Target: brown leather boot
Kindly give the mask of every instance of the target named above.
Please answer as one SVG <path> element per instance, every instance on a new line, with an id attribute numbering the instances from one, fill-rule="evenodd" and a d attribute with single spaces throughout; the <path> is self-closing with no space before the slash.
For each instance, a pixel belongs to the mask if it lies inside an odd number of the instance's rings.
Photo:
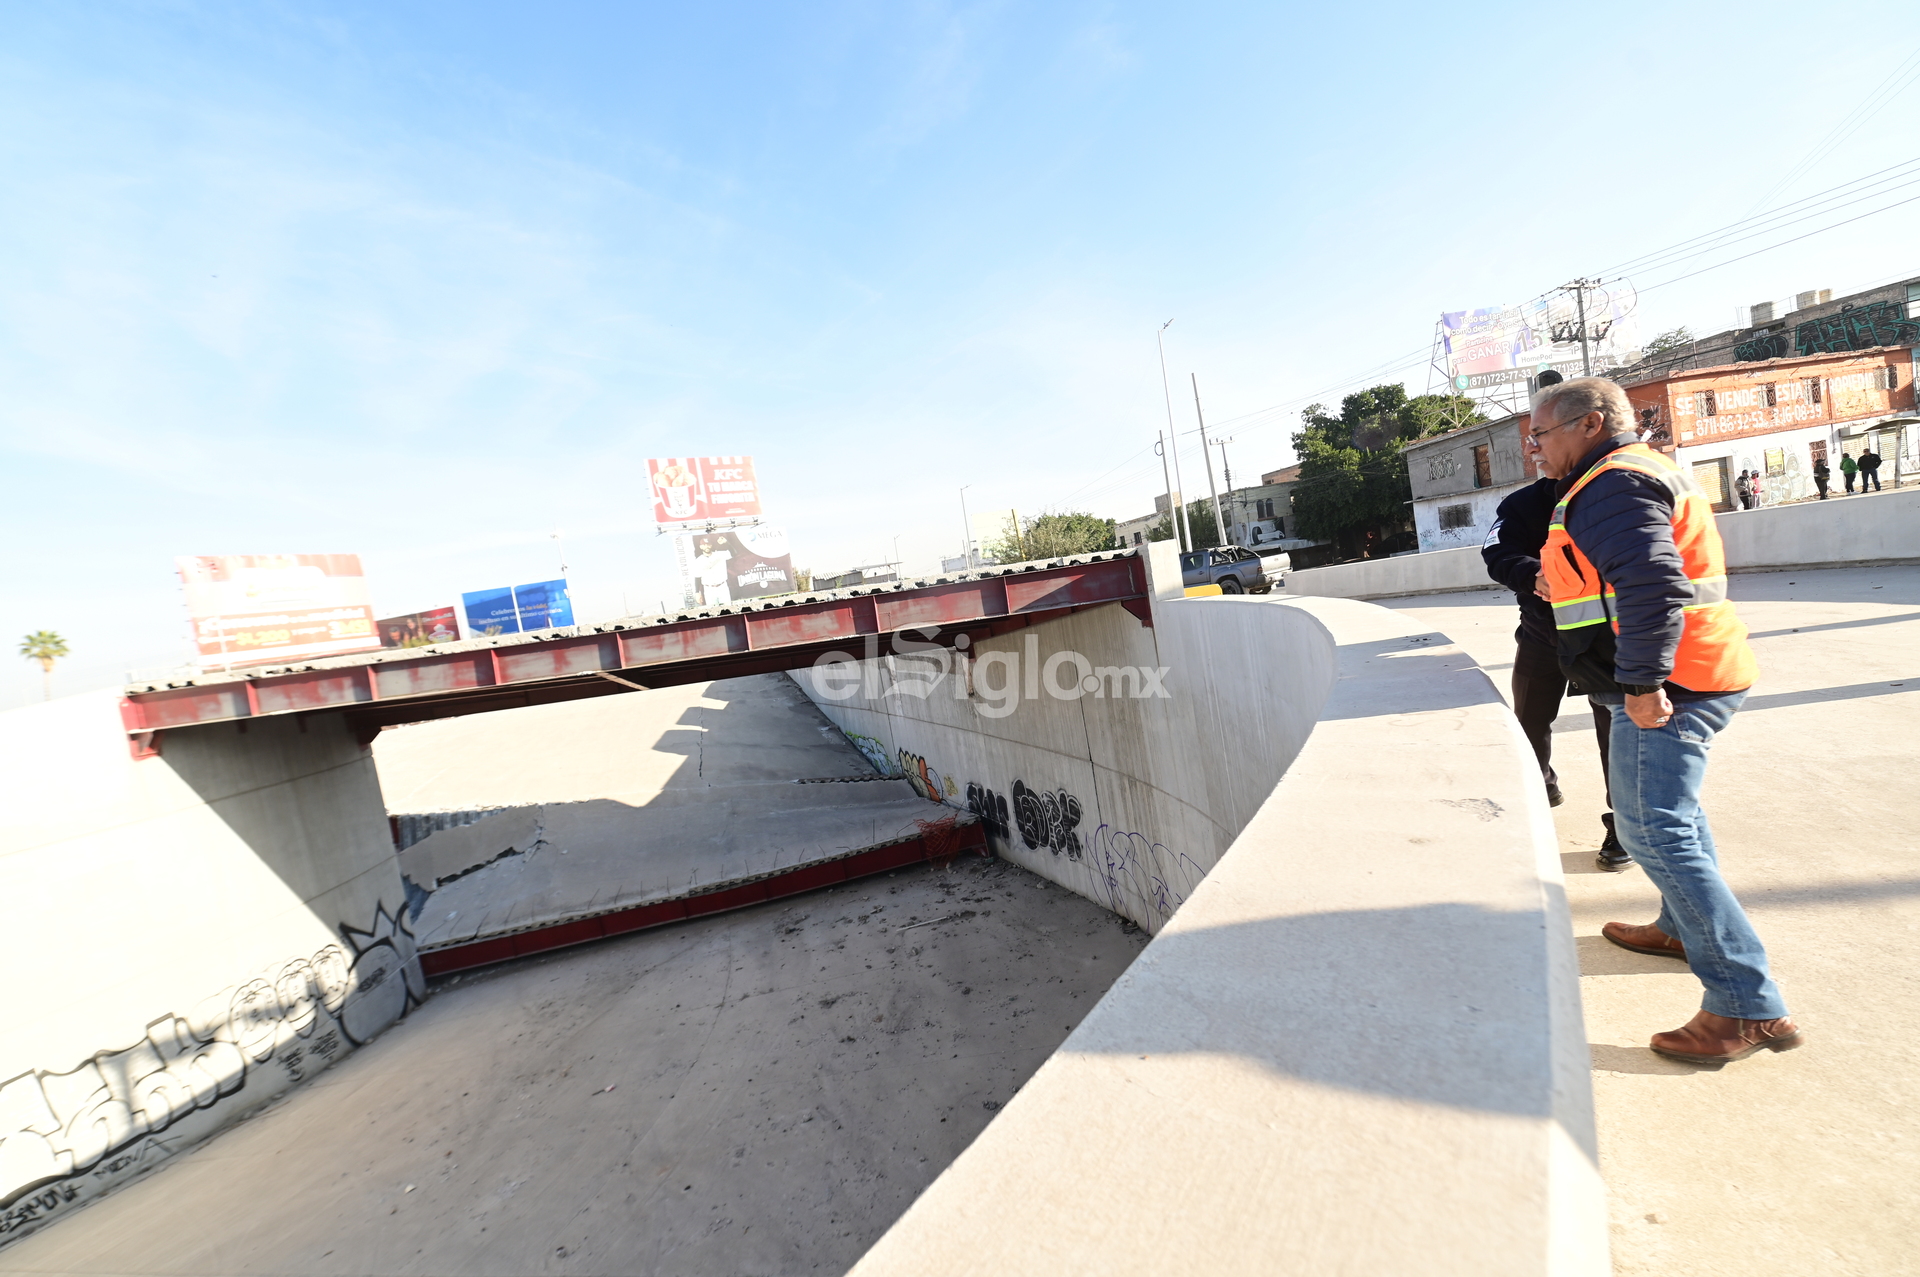
<path id="1" fill-rule="evenodd" d="M 1601 933 L 1606 939 L 1623 948 L 1640 953 L 1686 960 L 1684 945 L 1679 941 L 1665 934 L 1654 924 L 1630 924 L 1610 922 L 1603 925 Z"/>
<path id="2" fill-rule="evenodd" d="M 1697 1064 L 1718 1064 L 1741 1060 L 1763 1049 L 1777 1051 L 1794 1049 L 1804 1044 L 1804 1038 L 1790 1017 L 1762 1021 L 1728 1018 L 1701 1010 L 1687 1025 L 1679 1029 L 1654 1035 L 1649 1043 L 1652 1051 L 1669 1058 Z"/>

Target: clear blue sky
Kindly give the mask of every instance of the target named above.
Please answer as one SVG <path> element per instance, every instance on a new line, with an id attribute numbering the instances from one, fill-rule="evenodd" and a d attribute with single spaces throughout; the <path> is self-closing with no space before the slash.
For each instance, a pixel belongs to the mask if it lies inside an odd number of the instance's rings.
<path id="1" fill-rule="evenodd" d="M 801 563 L 824 571 L 903 553 L 922 566 L 959 544 L 959 484 L 974 507 L 1083 508 L 1122 518 L 1147 509 L 1161 484 L 1147 447 L 1165 418 L 1152 334 L 1167 317 L 1172 374 L 1196 373 L 1241 477 L 1284 464 L 1300 401 L 1426 346 L 1438 311 L 1518 300 L 1741 217 L 1915 48 L 1911 4 L 1561 5 L 983 4 L 177 3 L 0 4 L 0 420 L 8 561 L 0 634 L 57 628 L 77 649 L 59 685 L 70 692 L 184 656 L 175 554 L 352 550 L 365 558 L 383 614 L 452 602 L 461 591 L 556 575 L 552 529 L 562 529 L 581 608 L 599 614 L 673 597 L 673 559 L 645 512 L 645 456 L 750 452 Z M 1736 304 L 1819 286 L 1848 291 L 1920 268 L 1918 204 L 1643 296 L 1644 328 L 1727 328 Z M 1791 199 L 1918 153 L 1913 89 L 1777 198 Z M 38 696 L 35 669 L 11 658 L 5 705 Z"/>

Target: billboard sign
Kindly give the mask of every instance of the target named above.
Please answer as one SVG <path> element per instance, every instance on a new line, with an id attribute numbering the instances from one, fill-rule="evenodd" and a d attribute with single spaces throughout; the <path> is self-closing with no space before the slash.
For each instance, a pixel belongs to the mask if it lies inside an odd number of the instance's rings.
<path id="1" fill-rule="evenodd" d="M 474 637 L 491 636 L 574 625 L 573 615 L 566 580 L 550 581 L 464 593 L 461 597 L 469 634 Z"/>
<path id="2" fill-rule="evenodd" d="M 377 620 L 377 625 L 381 646 L 389 648 L 409 648 L 456 641 L 460 637 L 455 609 L 450 606 Z"/>
<path id="3" fill-rule="evenodd" d="M 720 606 L 740 601 L 792 592 L 796 585 L 786 530 L 762 525 L 701 533 L 683 533 L 675 539 L 680 564 L 689 606 Z"/>
<path id="4" fill-rule="evenodd" d="M 1481 396 L 1496 395 L 1516 387 L 1524 394 L 1528 380 L 1549 368 L 1569 377 L 1581 376 L 1584 364 L 1580 342 L 1580 312 L 1573 296 L 1558 293 L 1518 306 L 1442 313 L 1441 330 L 1446 370 L 1455 393 Z M 1588 351 L 1595 373 L 1627 363 L 1637 354 L 1636 294 L 1628 287 L 1588 291 L 1585 312 Z"/>
<path id="5" fill-rule="evenodd" d="M 373 649 L 380 646 L 366 581 L 357 554 L 183 556 L 176 560 L 191 620 L 196 661 L 205 668 L 307 659 Z"/>
<path id="6" fill-rule="evenodd" d="M 762 516 L 752 457 L 748 456 L 720 456 L 710 457 L 652 458 L 647 460 L 649 489 L 655 522 L 661 525 L 716 522 L 754 521 Z"/>

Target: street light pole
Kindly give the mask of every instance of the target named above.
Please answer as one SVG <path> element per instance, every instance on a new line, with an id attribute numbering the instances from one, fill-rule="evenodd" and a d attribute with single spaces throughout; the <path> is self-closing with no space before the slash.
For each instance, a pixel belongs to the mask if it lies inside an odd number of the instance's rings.
<path id="1" fill-rule="evenodd" d="M 1245 522 L 1239 512 L 1245 502 L 1236 494 L 1231 477 L 1231 470 L 1227 452 L 1227 445 L 1232 439 L 1215 439 L 1215 445 L 1221 448 L 1224 478 L 1228 489 L 1229 508 L 1234 510 L 1236 514 L 1235 526 L 1242 526 Z M 1229 540 L 1233 544 L 1239 544 L 1237 540 Z"/>
<path id="2" fill-rule="evenodd" d="M 1163 334 L 1173 321 L 1169 318 L 1156 335 L 1168 424 L 1167 439 L 1172 454 L 1173 486 L 1169 488 L 1170 515 L 1182 551 L 1192 550 L 1192 539 L 1186 516 L 1184 493 L 1177 490 L 1181 481 L 1178 458 L 1177 432 L 1174 427 L 1171 409 L 1170 390 L 1166 369 Z"/>
<path id="3" fill-rule="evenodd" d="M 964 496 L 965 491 L 972 485 L 962 485 L 959 489 L 963 515 L 963 550 L 968 571 L 972 571 L 974 567 L 971 534 L 971 528 Z"/>
<path id="4" fill-rule="evenodd" d="M 1216 521 L 1216 537 L 1220 544 L 1231 544 L 1228 540 L 1214 478 L 1201 404 L 1197 386 L 1197 374 L 1190 374 L 1196 407 L 1196 417 L 1199 423 L 1199 432 L 1207 474 L 1210 496 Z"/>

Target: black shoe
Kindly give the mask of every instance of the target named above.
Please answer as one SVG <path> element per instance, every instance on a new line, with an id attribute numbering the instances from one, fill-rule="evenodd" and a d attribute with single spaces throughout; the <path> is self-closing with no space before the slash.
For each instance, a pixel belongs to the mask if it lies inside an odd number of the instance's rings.
<path id="1" fill-rule="evenodd" d="M 1563 804 L 1564 800 L 1561 790 L 1556 784 L 1548 783 L 1546 788 L 1550 807 L 1557 807 Z"/>
<path id="2" fill-rule="evenodd" d="M 1607 827 L 1607 833 L 1603 843 L 1596 853 L 1596 863 L 1601 870 L 1608 872 L 1623 872 L 1632 867 L 1634 862 L 1618 841 L 1613 825 L 1611 813 L 1602 817 Z"/>

